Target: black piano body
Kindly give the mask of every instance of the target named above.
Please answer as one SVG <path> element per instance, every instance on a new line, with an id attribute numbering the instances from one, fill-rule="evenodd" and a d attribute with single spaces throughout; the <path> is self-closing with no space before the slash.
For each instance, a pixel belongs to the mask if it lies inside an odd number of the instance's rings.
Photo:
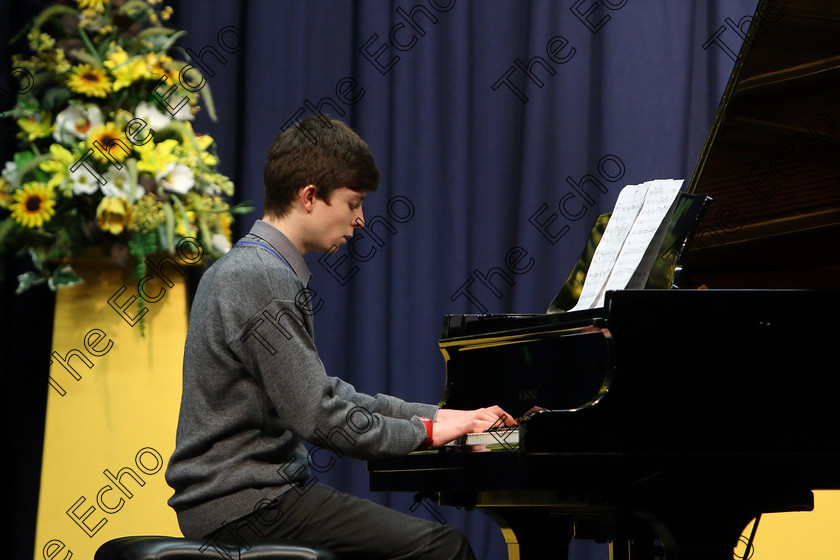
<path id="1" fill-rule="evenodd" d="M 447 317 L 441 346 L 448 355 L 446 407 L 472 409 L 495 401 L 512 414 L 522 414 L 536 404 L 552 409 L 529 414 L 520 424 L 517 444 L 509 434 L 499 433 L 492 445 L 449 448 L 369 463 L 372 491 L 439 492 L 442 504 L 483 508 L 500 524 L 520 558 L 563 556 L 563 540 L 575 535 L 644 546 L 659 538 L 672 558 L 729 558 L 744 526 L 761 512 L 809 509 L 814 488 L 840 488 L 840 435 L 834 428 L 834 403 L 840 387 L 840 376 L 833 375 L 840 356 L 832 321 L 840 310 L 840 293 L 832 291 L 718 290 L 641 290 L 609 292 L 604 309 L 543 316 L 465 315 Z"/>
<path id="2" fill-rule="evenodd" d="M 840 312 L 840 59 L 840 5 L 819 0 L 761 0 L 687 190 L 710 195 L 714 200 L 702 218 L 679 271 L 678 290 L 608 291 L 604 308 L 542 315 L 448 315 L 439 344 L 447 362 L 444 407 L 469 409 L 495 404 L 518 416 L 536 405 L 547 409 L 524 417 L 517 432 L 494 432 L 489 444 L 450 447 L 369 463 L 371 490 L 436 493 L 441 504 L 479 508 L 494 518 L 503 530 L 511 558 L 564 557 L 570 537 L 612 541 L 613 558 L 729 559 L 745 525 L 761 513 L 812 509 L 814 489 L 840 489 L 840 440 L 835 410 L 839 393 L 837 323 Z"/>

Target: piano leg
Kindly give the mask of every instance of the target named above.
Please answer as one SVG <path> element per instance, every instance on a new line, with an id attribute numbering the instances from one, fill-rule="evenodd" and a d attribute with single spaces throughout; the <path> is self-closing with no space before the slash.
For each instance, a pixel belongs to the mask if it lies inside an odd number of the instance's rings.
<path id="1" fill-rule="evenodd" d="M 794 490 L 766 488 L 732 489 L 724 493 L 697 494 L 694 489 L 670 489 L 671 500 L 658 500 L 635 510 L 637 515 L 648 521 L 663 543 L 665 560 L 732 560 L 734 550 L 744 529 L 750 521 L 763 512 L 808 511 L 813 510 L 813 493 L 809 490 Z M 636 506 L 643 500 L 637 500 Z"/>
<path id="2" fill-rule="evenodd" d="M 574 535 L 572 518 L 551 515 L 550 508 L 542 507 L 531 508 L 513 507 L 501 507 L 483 508 L 479 507 L 482 511 L 494 520 L 500 528 L 507 544 L 509 560 L 531 560 L 552 558 L 558 560 L 568 560 L 569 544 Z"/>

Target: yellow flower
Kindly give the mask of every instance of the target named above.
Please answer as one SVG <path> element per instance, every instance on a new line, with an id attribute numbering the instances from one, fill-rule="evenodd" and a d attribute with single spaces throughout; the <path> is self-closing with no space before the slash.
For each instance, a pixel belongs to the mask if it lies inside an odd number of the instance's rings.
<path id="1" fill-rule="evenodd" d="M 67 81 L 68 87 L 75 92 L 94 97 L 105 97 L 112 91 L 112 82 L 103 69 L 94 67 L 88 64 L 81 64 L 75 66 Z"/>
<path id="2" fill-rule="evenodd" d="M 156 175 L 164 171 L 169 163 L 177 162 L 178 158 L 174 153 L 179 144 L 176 140 L 169 139 L 156 144 L 152 141 L 146 143 L 141 145 L 136 145 L 134 149 L 140 153 L 141 157 L 137 166 L 139 171 Z"/>
<path id="3" fill-rule="evenodd" d="M 228 211 L 222 212 L 217 213 L 219 225 L 219 230 L 226 238 L 229 242 L 231 240 L 232 234 L 231 230 L 232 218 L 231 214 Z"/>
<path id="4" fill-rule="evenodd" d="M 16 222 L 28 228 L 39 228 L 49 221 L 55 213 L 53 195 L 53 189 L 41 183 L 35 182 L 29 182 L 13 194 L 14 202 L 9 207 Z"/>
<path id="5" fill-rule="evenodd" d="M 161 94 L 173 85 L 178 85 L 178 80 L 179 70 L 172 67 L 173 59 L 165 54 L 147 53 L 145 59 L 146 65 L 148 69 L 149 73 L 148 77 L 157 81 L 163 76 L 167 76 L 167 80 L 163 86 L 159 86 Z"/>
<path id="6" fill-rule="evenodd" d="M 195 235 L 196 231 L 194 225 L 196 218 L 196 213 L 191 210 L 186 210 L 186 224 L 184 218 L 184 214 L 181 213 L 180 209 L 176 208 L 175 211 L 175 234 L 184 237 L 190 237 Z"/>
<path id="7" fill-rule="evenodd" d="M 13 202 L 13 198 L 11 194 L 12 187 L 10 183 L 4 179 L 0 177 L 0 208 L 9 208 Z"/>
<path id="8" fill-rule="evenodd" d="M 52 175 L 48 182 L 47 186 L 52 188 L 60 185 L 66 181 L 69 177 L 69 167 L 77 160 L 76 156 L 68 150 L 59 144 L 54 143 L 50 147 L 49 151 L 53 158 L 39 163 L 39 168 Z"/>
<path id="9" fill-rule="evenodd" d="M 33 27 L 27 35 L 27 39 L 31 49 L 37 52 L 51 50 L 55 44 L 55 39 L 47 33 L 41 33 Z"/>
<path id="10" fill-rule="evenodd" d="M 132 207 L 128 228 L 129 227 L 142 233 L 148 233 L 155 230 L 160 225 L 166 222 L 166 218 L 163 209 L 163 205 L 151 192 L 139 199 Z"/>
<path id="11" fill-rule="evenodd" d="M 105 163 L 111 162 L 102 152 L 101 150 L 108 152 L 112 158 L 120 162 L 130 155 L 130 151 L 127 153 L 123 147 L 124 145 L 127 149 L 132 150 L 132 144 L 126 140 L 125 136 L 119 127 L 112 122 L 108 122 L 95 127 L 90 133 L 87 140 L 90 147 L 94 149 L 93 155 L 99 161 Z M 102 149 L 97 149 L 93 144 L 98 141 Z"/>
<path id="12" fill-rule="evenodd" d="M 66 73 L 70 71 L 71 67 L 70 63 L 67 61 L 65 51 L 59 48 L 60 49 L 55 49 L 55 54 L 53 63 L 55 67 L 55 72 L 58 74 L 62 74 Z"/>
<path id="13" fill-rule="evenodd" d="M 185 164 L 197 165 L 197 160 L 190 160 L 191 157 L 200 159 L 206 166 L 216 166 L 218 162 L 217 158 L 207 151 L 210 146 L 214 143 L 214 139 L 208 134 L 195 134 L 189 121 L 184 121 L 183 125 L 187 130 L 188 134 L 183 136 L 183 144 L 180 149 L 180 153 L 186 156 Z M 191 137 L 195 139 L 195 145 L 190 139 Z"/>
<path id="14" fill-rule="evenodd" d="M 43 114 L 33 116 L 32 118 L 18 119 L 17 123 L 30 142 L 40 138 L 44 138 L 52 134 L 54 127 L 52 120 L 52 115 L 48 113 L 41 113 Z M 20 137 L 23 135 L 19 133 Z"/>
<path id="15" fill-rule="evenodd" d="M 149 70 L 144 59 L 137 56 L 129 58 L 128 54 L 121 47 L 117 47 L 107 58 L 104 62 L 104 66 L 108 68 L 116 79 L 113 86 L 113 90 L 117 91 L 125 87 L 138 80 L 150 77 Z"/>
<path id="16" fill-rule="evenodd" d="M 109 0 L 77 0 L 78 8 L 85 9 L 94 9 L 101 12 L 104 11 L 105 6 L 109 3 Z"/>
<path id="17" fill-rule="evenodd" d="M 97 220 L 100 228 L 105 231 L 114 235 L 118 235 L 123 232 L 130 218 L 130 208 L 126 200 L 120 197 L 103 197 L 96 211 Z"/>

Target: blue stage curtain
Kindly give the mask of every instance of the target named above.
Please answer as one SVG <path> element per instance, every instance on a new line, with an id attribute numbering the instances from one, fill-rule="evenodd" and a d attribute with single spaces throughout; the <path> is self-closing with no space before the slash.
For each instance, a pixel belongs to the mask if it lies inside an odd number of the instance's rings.
<path id="1" fill-rule="evenodd" d="M 438 402 L 444 387 L 444 362 L 437 345 L 443 314 L 473 312 L 543 313 L 576 261 L 595 216 L 611 209 L 622 186 L 656 178 L 687 178 L 692 171 L 723 90 L 741 41 L 735 27 L 755 10 L 756 0 L 566 0 L 494 1 L 436 0 L 355 1 L 177 0 L 174 24 L 190 32 L 178 44 L 200 56 L 219 119 L 211 123 L 205 110 L 195 126 L 218 140 L 222 170 L 235 180 L 239 200 L 253 200 L 258 210 L 236 223 L 235 237 L 244 234 L 261 214 L 263 161 L 273 137 L 297 115 L 311 114 L 308 104 L 347 122 L 366 139 L 383 173 L 379 189 L 363 205 L 372 232 L 355 244 L 355 259 L 346 246 L 325 260 L 314 254 L 306 256 L 315 277 L 311 285 L 323 304 L 316 317 L 316 341 L 327 370 L 368 393 L 387 392 L 413 401 Z M 480 513 L 419 507 L 414 514 L 456 525 L 467 533 L 480 559 L 504 559 L 503 541 L 496 527 Z M 341 457 L 329 472 L 316 474 L 323 482 L 403 511 L 410 510 L 411 496 L 370 494 L 364 462 Z M 607 558 L 604 546 L 576 542 L 574 558 Z M 559 203 L 568 192 L 566 211 L 569 217 L 560 214 Z"/>

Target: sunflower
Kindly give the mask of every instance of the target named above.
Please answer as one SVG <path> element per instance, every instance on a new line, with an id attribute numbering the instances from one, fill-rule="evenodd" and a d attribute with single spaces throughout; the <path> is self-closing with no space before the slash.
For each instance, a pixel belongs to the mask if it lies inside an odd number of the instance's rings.
<path id="1" fill-rule="evenodd" d="M 151 77 L 144 58 L 139 56 L 129 57 L 125 50 L 118 46 L 108 57 L 104 62 L 104 66 L 108 68 L 116 79 L 113 86 L 114 92 L 126 87 L 138 80 Z"/>
<path id="2" fill-rule="evenodd" d="M 37 182 L 31 182 L 25 184 L 22 188 L 13 193 L 14 202 L 9 207 L 15 220 L 26 228 L 39 228 L 49 221 L 55 213 L 53 195 L 53 188 Z"/>
<path id="3" fill-rule="evenodd" d="M 73 71 L 70 75 L 67 81 L 67 85 L 72 91 L 93 97 L 98 97 L 105 98 L 112 90 L 112 82 L 105 72 L 102 68 L 97 68 L 88 64 L 81 64 L 73 67 Z"/>
<path id="4" fill-rule="evenodd" d="M 88 145 L 94 149 L 93 156 L 101 162 L 107 163 L 111 160 L 103 154 L 103 151 L 107 152 L 116 161 L 121 162 L 130 155 L 132 145 L 126 142 L 124 135 L 119 127 L 112 122 L 107 122 L 96 127 L 91 131 L 88 137 Z M 94 144 L 99 141 L 100 148 Z M 125 152 L 127 148 L 130 152 Z"/>

